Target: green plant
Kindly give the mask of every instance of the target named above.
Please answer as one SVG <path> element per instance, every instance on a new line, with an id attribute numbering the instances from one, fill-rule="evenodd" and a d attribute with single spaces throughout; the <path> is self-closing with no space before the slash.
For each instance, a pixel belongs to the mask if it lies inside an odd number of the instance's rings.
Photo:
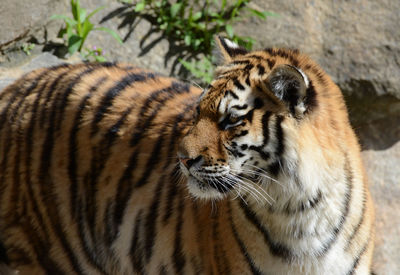
<path id="1" fill-rule="evenodd" d="M 196 76 L 199 76 L 204 81 L 212 79 L 211 53 L 213 45 L 213 39 L 216 34 L 225 33 L 229 39 L 249 50 L 252 48 L 254 41 L 251 37 L 245 37 L 235 34 L 233 25 L 241 21 L 250 16 L 254 16 L 264 20 L 269 16 L 276 15 L 270 12 L 260 11 L 248 6 L 251 0 L 222 1 L 212 0 L 201 1 L 197 0 L 183 0 L 179 1 L 163 0 L 139 0 L 134 5 L 134 12 L 148 18 L 153 18 L 157 26 L 167 36 L 179 42 L 181 46 L 186 46 L 190 51 L 192 55 L 200 53 L 206 56 L 203 60 L 187 62 L 189 61 L 180 60 L 184 67 Z M 129 0 L 119 0 L 125 3 L 133 3 Z"/>
<path id="2" fill-rule="evenodd" d="M 95 14 L 104 8 L 104 6 L 98 8 L 88 14 L 85 8 L 81 8 L 79 0 L 70 0 L 72 18 L 64 15 L 53 15 L 50 19 L 60 19 L 64 20 L 65 25 L 60 30 L 57 37 L 64 38 L 66 35 L 66 42 L 69 54 L 74 54 L 76 51 L 81 52 L 85 42 L 90 32 L 96 30 L 103 31 L 107 32 L 119 42 L 122 44 L 122 41 L 118 34 L 112 30 L 104 27 L 95 27 L 93 23 L 90 22 L 90 18 Z"/>
<path id="3" fill-rule="evenodd" d="M 205 56 L 203 59 L 199 60 L 192 60 L 189 62 L 181 59 L 179 60 L 185 68 L 193 74 L 193 76 L 200 80 L 204 83 L 209 83 L 212 81 L 213 77 L 213 64 L 211 56 Z"/>
<path id="4" fill-rule="evenodd" d="M 36 44 L 30 43 L 24 43 L 21 47 L 22 51 L 27 55 L 29 56 L 31 53 L 30 51 L 34 49 L 35 45 Z"/>
<path id="5" fill-rule="evenodd" d="M 107 61 L 105 57 L 104 58 L 104 53 L 105 53 L 103 49 L 95 46 L 91 48 L 93 49 L 87 48 L 85 48 L 83 53 L 82 56 L 84 60 L 100 62 L 104 62 Z"/>

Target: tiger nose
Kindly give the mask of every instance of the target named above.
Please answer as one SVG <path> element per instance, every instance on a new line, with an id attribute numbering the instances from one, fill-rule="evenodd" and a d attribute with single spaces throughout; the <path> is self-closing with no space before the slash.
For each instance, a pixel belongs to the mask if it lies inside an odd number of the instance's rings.
<path id="1" fill-rule="evenodd" d="M 196 163 L 200 161 L 202 158 L 203 157 L 199 156 L 193 159 L 191 158 L 182 157 L 180 158 L 179 159 L 184 166 L 188 169 Z"/>

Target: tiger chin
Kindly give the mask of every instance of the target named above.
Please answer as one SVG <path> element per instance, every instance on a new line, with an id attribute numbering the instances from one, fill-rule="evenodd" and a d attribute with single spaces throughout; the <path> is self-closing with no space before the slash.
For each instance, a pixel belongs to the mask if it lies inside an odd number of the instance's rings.
<path id="1" fill-rule="evenodd" d="M 374 239 L 374 210 L 362 164 L 359 145 L 350 124 L 342 94 L 326 73 L 308 57 L 295 50 L 269 49 L 249 52 L 225 38 L 216 37 L 220 64 L 215 71 L 215 79 L 203 90 L 157 74 L 128 65 L 111 63 L 64 65 L 33 71 L 0 92 L 0 273 L 38 274 L 370 274 Z"/>

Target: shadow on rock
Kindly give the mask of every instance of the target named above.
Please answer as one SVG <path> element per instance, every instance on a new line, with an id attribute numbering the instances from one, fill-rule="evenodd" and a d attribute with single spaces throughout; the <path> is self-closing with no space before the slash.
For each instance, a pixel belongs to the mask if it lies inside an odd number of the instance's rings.
<path id="1" fill-rule="evenodd" d="M 127 4 L 122 7 L 117 8 L 110 12 L 101 19 L 100 23 L 103 23 L 116 17 L 122 21 L 118 26 L 118 29 L 127 29 L 127 34 L 121 39 L 125 42 L 129 39 L 141 20 L 145 20 L 150 23 L 151 26 L 147 34 L 142 37 L 139 44 L 140 46 L 140 51 L 138 55 L 140 57 L 144 56 L 149 53 L 152 48 L 162 41 L 168 41 L 168 49 L 164 57 L 164 65 L 166 68 L 169 61 L 172 61 L 172 65 L 170 71 L 170 75 L 179 75 L 180 77 L 187 78 L 190 74 L 179 61 L 180 60 L 190 61 L 199 58 L 200 52 L 194 52 L 191 48 L 186 46 L 181 40 L 175 39 L 169 35 L 164 31 L 157 27 L 159 24 L 155 16 L 147 15 L 143 15 L 135 12 L 132 5 Z"/>
<path id="2" fill-rule="evenodd" d="M 349 116 L 352 124 L 359 138 L 363 150 L 383 150 L 390 147 L 400 140 L 400 100 L 394 96 L 389 94 L 379 95 L 376 89 L 372 83 L 366 80 L 358 80 L 352 79 L 341 88 L 344 94 L 349 111 Z"/>

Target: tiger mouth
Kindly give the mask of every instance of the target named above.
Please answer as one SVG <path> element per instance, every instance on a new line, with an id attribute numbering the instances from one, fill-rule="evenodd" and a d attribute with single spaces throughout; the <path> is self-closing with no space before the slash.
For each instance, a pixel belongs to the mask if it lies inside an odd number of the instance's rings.
<path id="1" fill-rule="evenodd" d="M 210 188 L 215 190 L 221 193 L 226 193 L 233 189 L 234 187 L 234 182 L 229 183 L 225 180 L 220 177 L 209 177 L 211 178 L 204 177 L 200 179 L 190 174 L 189 178 L 192 178 L 191 184 L 197 184 L 200 189 L 205 190 Z"/>
<path id="2" fill-rule="evenodd" d="M 211 179 L 203 178 L 200 179 L 191 175 L 188 176 L 187 186 L 189 191 L 193 196 L 197 198 L 210 199 L 221 199 L 227 196 L 228 194 L 236 185 L 232 183 L 228 184 L 220 179 L 217 183 L 216 178 Z"/>

